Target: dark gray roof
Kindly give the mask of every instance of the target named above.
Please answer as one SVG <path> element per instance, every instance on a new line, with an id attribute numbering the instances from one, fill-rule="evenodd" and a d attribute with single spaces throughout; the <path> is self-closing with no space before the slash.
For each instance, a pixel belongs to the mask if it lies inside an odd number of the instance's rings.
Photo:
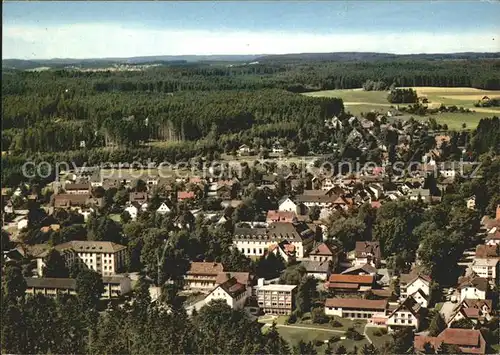
<path id="1" fill-rule="evenodd" d="M 34 287 L 37 288 L 52 288 L 63 289 L 76 290 L 76 280 L 68 278 L 33 278 L 27 277 L 25 278 L 28 288 Z"/>
<path id="2" fill-rule="evenodd" d="M 301 262 L 301 265 L 305 268 L 306 272 L 311 273 L 315 272 L 318 273 L 328 273 L 330 269 L 330 265 L 329 261 L 321 261 L 305 260 Z"/>

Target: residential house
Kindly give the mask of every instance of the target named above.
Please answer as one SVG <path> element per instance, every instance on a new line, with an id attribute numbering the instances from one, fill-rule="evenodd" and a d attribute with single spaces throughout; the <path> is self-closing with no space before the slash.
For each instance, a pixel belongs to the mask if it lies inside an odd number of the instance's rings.
<path id="1" fill-rule="evenodd" d="M 291 314 L 295 307 L 295 298 L 297 286 L 295 285 L 268 284 L 270 285 L 259 285 L 257 289 L 257 300 L 259 306 L 265 314 L 287 315 Z"/>
<path id="2" fill-rule="evenodd" d="M 255 282 L 254 275 L 248 272 L 220 272 L 217 276 L 216 281 L 216 285 L 219 285 L 223 283 L 233 277 L 241 284 L 245 285 L 248 296 L 251 296 L 253 293 L 253 289 Z"/>
<path id="3" fill-rule="evenodd" d="M 11 201 L 10 202 L 10 199 L 4 207 L 4 212 L 7 213 L 11 214 L 14 213 L 14 207 Z"/>
<path id="4" fill-rule="evenodd" d="M 216 285 L 218 275 L 224 271 L 222 263 L 210 262 L 191 262 L 190 268 L 184 277 L 184 282 L 187 287 L 192 290 L 199 290 L 204 291 L 212 290 Z"/>
<path id="5" fill-rule="evenodd" d="M 127 254 L 127 247 L 113 242 L 95 241 L 71 241 L 65 243 L 59 244 L 54 247 L 63 257 L 68 268 L 74 263 L 78 263 L 105 276 L 112 276 L 119 272 L 125 265 Z M 45 265 L 45 259 L 49 252 L 49 249 L 44 249 L 34 256 L 37 262 L 37 272 L 40 277 L 43 276 L 43 268 Z"/>
<path id="6" fill-rule="evenodd" d="M 232 309 L 242 309 L 248 296 L 246 285 L 239 282 L 235 277 L 232 277 L 218 285 L 209 293 L 205 299 L 206 304 L 213 300 L 218 300 L 220 299 L 225 300 L 228 305 Z"/>
<path id="7" fill-rule="evenodd" d="M 156 213 L 163 215 L 171 212 L 171 210 L 165 202 L 162 202 L 161 204 L 156 211 Z"/>
<path id="8" fill-rule="evenodd" d="M 371 275 L 354 275 L 332 274 L 324 285 L 327 290 L 333 291 L 337 294 L 345 294 L 352 293 L 365 292 L 371 290 L 374 285 L 375 281 L 375 277 Z"/>
<path id="9" fill-rule="evenodd" d="M 298 209 L 298 205 L 294 202 L 288 197 L 285 197 L 279 201 L 278 204 L 279 207 L 278 208 L 279 211 L 288 212 L 292 212 L 297 213 Z"/>
<path id="10" fill-rule="evenodd" d="M 495 230 L 491 231 L 486 235 L 485 240 L 486 245 L 500 245 L 500 228 L 494 227 L 493 229 Z"/>
<path id="11" fill-rule="evenodd" d="M 338 248 L 329 246 L 325 243 L 320 243 L 313 248 L 309 254 L 309 259 L 313 261 L 329 261 L 335 267 L 338 261 Z"/>
<path id="12" fill-rule="evenodd" d="M 93 206 L 99 208 L 104 205 L 104 198 L 94 198 L 89 194 L 57 194 L 52 197 L 53 204 L 54 208 L 71 209 L 84 206 Z"/>
<path id="13" fill-rule="evenodd" d="M 381 259 L 381 253 L 380 246 L 379 242 L 369 241 L 357 241 L 355 247 L 354 251 L 350 253 L 354 258 L 353 262 L 353 266 L 360 266 L 368 264 L 376 268 L 380 267 Z"/>
<path id="14" fill-rule="evenodd" d="M 337 199 L 340 197 L 336 195 L 330 195 L 326 194 L 321 190 L 319 191 L 315 190 L 311 190 L 316 193 L 310 193 L 309 191 L 305 191 L 303 194 L 295 196 L 295 201 L 297 205 L 303 204 L 305 207 L 310 208 L 316 206 L 320 208 L 329 208 L 329 209 L 333 208 L 336 202 L 345 202 Z"/>
<path id="15" fill-rule="evenodd" d="M 178 201 L 180 201 L 193 200 L 195 197 L 195 193 L 192 191 L 178 191 L 177 193 L 177 197 Z"/>
<path id="16" fill-rule="evenodd" d="M 470 320 L 474 324 L 480 324 L 485 321 L 489 321 L 492 317 L 492 300 L 465 299 L 457 305 L 454 309 L 452 314 L 449 318 L 447 322 L 449 328 L 456 321 L 465 318 Z"/>
<path id="17" fill-rule="evenodd" d="M 138 203 L 140 206 L 148 201 L 148 196 L 146 192 L 130 192 L 129 195 L 129 202 L 132 203 Z"/>
<path id="18" fill-rule="evenodd" d="M 409 274 L 400 274 L 400 300 L 402 301 L 408 297 L 408 296 L 412 296 L 423 308 L 428 308 L 430 299 L 430 287 L 431 279 L 429 276 L 420 274 L 416 275 L 411 273 Z"/>
<path id="19" fill-rule="evenodd" d="M 387 320 L 387 324 L 389 331 L 392 331 L 402 327 L 412 327 L 416 329 L 414 330 L 419 330 L 420 326 L 421 316 L 421 305 L 411 296 L 409 296 L 392 311 L 389 315 Z"/>
<path id="20" fill-rule="evenodd" d="M 500 262 L 500 258 L 496 257 L 497 258 L 479 258 L 475 257 L 472 263 L 471 268 L 479 277 L 485 278 L 494 283 L 497 283 L 498 279 Z"/>
<path id="21" fill-rule="evenodd" d="M 486 353 L 486 342 L 483 336 L 479 330 L 467 329 L 457 329 L 447 328 L 440 333 L 437 337 L 433 337 L 424 335 L 414 335 L 414 347 L 416 351 L 426 351 L 426 344 L 430 344 L 435 351 L 441 348 L 443 344 L 456 346 L 460 349 L 461 353 L 468 354 L 473 354 L 477 355 Z"/>
<path id="22" fill-rule="evenodd" d="M 307 276 L 311 276 L 319 280 L 327 280 L 332 270 L 332 263 L 328 260 L 319 261 L 311 260 L 304 260 L 301 262 L 301 266 L 304 267 Z"/>
<path id="23" fill-rule="evenodd" d="M 297 222 L 297 216 L 295 212 L 291 211 L 270 210 L 267 212 L 266 223 L 281 222 L 288 223 L 292 223 Z"/>
<path id="24" fill-rule="evenodd" d="M 102 297 L 107 298 L 116 298 L 129 293 L 132 289 L 131 285 L 131 281 L 129 277 L 121 276 L 103 276 L 102 278 L 103 282 L 104 290 Z"/>
<path id="25" fill-rule="evenodd" d="M 271 245 L 268 250 L 269 253 L 274 253 L 275 255 L 279 255 L 283 258 L 286 263 L 288 263 L 292 262 L 296 260 L 296 248 L 294 244 L 290 243 L 286 240 L 281 241 L 281 242 Z"/>
<path id="26" fill-rule="evenodd" d="M 356 298 L 329 298 L 325 300 L 325 314 L 328 316 L 334 316 L 351 319 L 361 319 L 368 320 L 374 317 L 385 317 L 388 306 L 388 300 L 371 300 Z"/>
<path id="27" fill-rule="evenodd" d="M 475 274 L 459 278 L 458 282 L 459 282 L 458 290 L 460 290 L 460 300 L 462 301 L 465 299 L 480 299 L 484 300 L 487 299 L 487 295 L 489 290 L 488 279 L 479 277 Z"/>

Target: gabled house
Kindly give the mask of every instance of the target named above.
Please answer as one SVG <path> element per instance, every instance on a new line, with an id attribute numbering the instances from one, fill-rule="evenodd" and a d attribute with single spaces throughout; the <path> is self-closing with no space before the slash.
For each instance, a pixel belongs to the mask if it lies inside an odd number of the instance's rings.
<path id="1" fill-rule="evenodd" d="M 273 253 L 276 255 L 280 255 L 285 261 L 285 262 L 289 263 L 296 260 L 296 249 L 295 245 L 290 243 L 286 240 L 285 240 L 275 244 L 271 245 L 268 249 L 269 253 Z"/>
<path id="2" fill-rule="evenodd" d="M 353 266 L 360 266 L 368 264 L 376 268 L 380 267 L 381 257 L 381 253 L 380 246 L 379 242 L 369 241 L 357 241 L 355 247 L 354 251 L 349 254 L 353 254 L 354 259 L 353 262 Z"/>
<path id="3" fill-rule="evenodd" d="M 366 265 L 358 266 L 353 266 L 341 272 L 342 275 L 370 275 L 374 276 L 377 275 L 377 269 L 372 266 L 368 264 L 364 264 Z"/>
<path id="4" fill-rule="evenodd" d="M 307 276 L 311 276 L 319 280 L 326 280 L 330 274 L 332 270 L 332 265 L 330 261 L 326 260 L 320 261 L 308 260 L 304 260 L 301 262 L 301 266 L 304 267 Z"/>
<path id="5" fill-rule="evenodd" d="M 208 262 L 191 262 L 189 270 L 184 277 L 184 282 L 186 287 L 193 290 L 212 290 L 216 285 L 218 275 L 224 271 L 222 263 Z"/>
<path id="6" fill-rule="evenodd" d="M 411 274 L 400 274 L 400 300 L 402 301 L 408 297 L 408 296 L 412 296 L 422 307 L 427 308 L 429 304 L 430 298 L 430 287 L 431 279 L 429 276 L 421 274 L 416 275 L 409 273 Z"/>
<path id="7" fill-rule="evenodd" d="M 171 210 L 165 202 L 162 202 L 161 204 L 156 211 L 156 213 L 163 215 L 171 212 Z"/>
<path id="8" fill-rule="evenodd" d="M 460 290 L 460 300 L 462 301 L 465 299 L 479 299 L 483 300 L 487 299 L 488 292 L 489 290 L 488 279 L 479 277 L 475 274 L 459 278 L 458 282 L 459 282 L 458 290 Z"/>
<path id="9" fill-rule="evenodd" d="M 278 202 L 278 209 L 279 211 L 288 212 L 292 212 L 297 213 L 298 209 L 298 205 L 294 202 L 287 196 L 283 198 Z"/>
<path id="10" fill-rule="evenodd" d="M 297 221 L 297 216 L 295 212 L 291 211 L 270 210 L 267 212 L 266 223 L 280 222 L 289 223 L 293 223 Z"/>
<path id="11" fill-rule="evenodd" d="M 451 316 L 448 320 L 448 327 L 450 327 L 454 322 L 464 318 L 468 319 L 474 324 L 479 324 L 485 321 L 489 321 L 492 317 L 491 313 L 492 311 L 492 301 L 490 300 L 464 299 L 455 307 Z"/>
<path id="12" fill-rule="evenodd" d="M 325 243 L 320 243 L 313 248 L 309 254 L 309 259 L 313 261 L 317 261 L 321 262 L 324 261 L 328 261 L 332 263 L 332 265 L 336 265 L 338 258 L 338 248 L 329 246 Z"/>
<path id="13" fill-rule="evenodd" d="M 420 326 L 421 316 L 421 312 L 422 306 L 411 296 L 409 296 L 392 311 L 387 320 L 387 324 L 389 331 L 392 331 L 402 327 L 411 327 L 415 329 L 415 330 L 419 330 Z"/>
<path id="14" fill-rule="evenodd" d="M 436 351 L 441 348 L 443 344 L 457 346 L 463 354 L 473 354 L 478 355 L 486 353 L 486 342 L 483 336 L 479 330 L 465 329 L 456 329 L 448 328 L 444 330 L 436 337 L 421 335 L 414 335 L 414 347 L 416 351 L 422 352 L 427 351 L 426 346 L 430 346 Z"/>
<path id="15" fill-rule="evenodd" d="M 218 285 L 206 296 L 205 300 L 205 304 L 206 304 L 213 300 L 220 299 L 225 300 L 228 305 L 232 309 L 242 309 L 248 296 L 246 285 L 239 283 L 235 277 L 232 277 Z"/>

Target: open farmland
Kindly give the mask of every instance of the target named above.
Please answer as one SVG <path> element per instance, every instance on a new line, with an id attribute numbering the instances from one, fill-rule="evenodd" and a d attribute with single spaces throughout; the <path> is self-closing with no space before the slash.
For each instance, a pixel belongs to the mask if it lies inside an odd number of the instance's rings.
<path id="1" fill-rule="evenodd" d="M 484 90 L 472 88 L 465 88 L 459 87 L 455 88 L 443 87 L 413 87 L 417 92 L 419 96 L 427 97 L 429 108 L 438 107 L 442 104 L 449 106 L 455 105 L 458 107 L 468 108 L 476 112 L 469 113 L 451 112 L 446 112 L 434 115 L 420 116 L 412 115 L 417 119 L 426 120 L 430 117 L 435 118 L 440 124 L 447 124 L 450 129 L 461 129 L 464 122 L 467 128 L 475 128 L 481 118 L 488 117 L 495 115 L 500 115 L 500 107 L 474 107 L 474 103 L 486 96 L 490 98 L 500 97 L 500 91 Z M 361 89 L 350 89 L 348 90 L 330 90 L 306 93 L 304 95 L 312 97 L 334 97 L 343 98 L 345 109 L 355 115 L 374 110 L 374 111 L 383 112 L 393 106 L 387 100 L 387 91 L 365 91 Z"/>

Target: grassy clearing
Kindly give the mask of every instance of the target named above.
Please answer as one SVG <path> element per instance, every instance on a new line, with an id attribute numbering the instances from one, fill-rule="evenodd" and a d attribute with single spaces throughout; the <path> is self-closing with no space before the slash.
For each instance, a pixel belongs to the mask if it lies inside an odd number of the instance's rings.
<path id="1" fill-rule="evenodd" d="M 442 104 L 449 106 L 455 105 L 459 107 L 468 108 L 476 112 L 470 113 L 449 112 L 433 115 L 423 116 L 413 116 L 417 119 L 426 121 L 429 117 L 435 118 L 439 124 L 447 124 L 450 130 L 461 130 L 464 122 L 467 128 L 471 129 L 476 127 L 480 119 L 494 115 L 500 115 L 500 107 L 482 108 L 478 108 L 474 107 L 474 102 L 480 100 L 483 96 L 487 96 L 491 98 L 500 97 L 500 91 L 484 90 L 469 88 L 422 87 L 414 87 L 419 96 L 427 97 L 429 108 L 438 107 Z M 345 109 L 354 115 L 359 115 L 373 110 L 382 113 L 389 109 L 391 105 L 387 100 L 387 92 L 383 91 L 364 91 L 361 89 L 352 89 L 350 90 L 331 90 L 306 93 L 303 95 L 314 97 L 338 97 L 344 100 Z"/>

